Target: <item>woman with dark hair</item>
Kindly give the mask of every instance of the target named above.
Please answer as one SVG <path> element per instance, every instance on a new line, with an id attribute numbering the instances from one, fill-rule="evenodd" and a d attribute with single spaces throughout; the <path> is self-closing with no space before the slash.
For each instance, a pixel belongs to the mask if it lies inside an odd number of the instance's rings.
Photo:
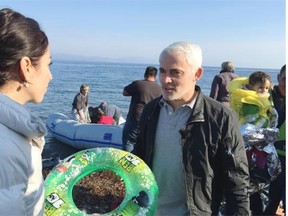
<path id="1" fill-rule="evenodd" d="M 44 201 L 44 186 L 42 172 L 42 160 L 41 155 L 44 145 L 44 137 L 46 133 L 46 129 L 45 125 L 40 118 L 29 112 L 23 105 L 29 102 L 32 103 L 40 103 L 43 99 L 52 78 L 50 70 L 51 60 L 50 51 L 48 45 L 48 39 L 36 21 L 8 8 L 0 9 L 0 114 L 0 138 L 1 142 L 0 149 L 0 203 L 1 215 L 43 215 Z"/>

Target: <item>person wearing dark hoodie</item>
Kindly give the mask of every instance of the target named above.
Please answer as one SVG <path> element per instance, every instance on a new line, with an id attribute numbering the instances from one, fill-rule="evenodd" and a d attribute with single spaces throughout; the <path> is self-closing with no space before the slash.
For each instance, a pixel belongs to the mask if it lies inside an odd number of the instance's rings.
<path id="1" fill-rule="evenodd" d="M 211 85 L 210 97 L 228 106 L 229 106 L 229 93 L 227 89 L 228 86 L 230 81 L 239 76 L 235 74 L 234 70 L 234 66 L 232 62 L 230 61 L 224 61 L 221 66 L 221 70 L 214 78 Z"/>

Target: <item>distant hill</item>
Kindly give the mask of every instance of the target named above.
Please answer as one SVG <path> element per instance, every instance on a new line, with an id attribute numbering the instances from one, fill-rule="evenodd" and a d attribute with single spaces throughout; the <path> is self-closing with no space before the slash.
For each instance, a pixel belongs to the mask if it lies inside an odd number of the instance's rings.
<path id="1" fill-rule="evenodd" d="M 117 58 L 113 58 L 94 56 L 90 56 L 76 55 L 61 53 L 52 53 L 52 58 L 55 60 L 66 60 L 83 61 L 87 61 L 106 62 L 127 63 L 132 63 L 157 64 L 158 60 L 159 59 L 151 59 L 143 57 L 129 57 Z"/>

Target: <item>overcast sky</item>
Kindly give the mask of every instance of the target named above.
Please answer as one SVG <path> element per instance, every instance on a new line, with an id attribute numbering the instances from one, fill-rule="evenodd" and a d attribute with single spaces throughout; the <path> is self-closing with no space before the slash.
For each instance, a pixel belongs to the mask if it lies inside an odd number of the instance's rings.
<path id="1" fill-rule="evenodd" d="M 285 27 L 285 0 L 0 0 L 0 8 L 9 7 L 37 20 L 49 38 L 52 57 L 61 54 L 77 55 L 87 57 L 102 57 L 114 59 L 121 59 L 126 61 L 140 59 L 141 63 L 158 63 L 158 57 L 163 48 L 176 41 L 188 41 L 199 44 L 203 50 L 203 66 L 219 66 L 224 61 L 228 60 L 233 61 L 236 67 L 265 68 L 280 69 L 285 62 L 286 48 Z"/>

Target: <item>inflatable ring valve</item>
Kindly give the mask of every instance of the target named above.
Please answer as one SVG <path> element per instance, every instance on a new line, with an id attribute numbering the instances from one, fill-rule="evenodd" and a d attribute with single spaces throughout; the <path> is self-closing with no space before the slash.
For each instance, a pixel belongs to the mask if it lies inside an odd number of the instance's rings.
<path id="1" fill-rule="evenodd" d="M 158 188 L 153 174 L 149 167 L 138 157 L 135 155 L 125 151 L 113 148 L 94 148 L 92 149 L 83 150 L 72 155 L 63 160 L 63 161 L 53 168 L 45 180 L 45 202 L 44 215 L 50 216 L 69 215 L 90 215 L 77 208 L 72 197 L 72 191 L 75 184 L 84 177 L 94 172 L 105 170 L 112 170 L 122 178 L 125 184 L 125 196 L 121 204 L 114 210 L 102 215 L 121 215 L 125 216 L 136 215 L 153 215 L 157 206 L 158 196 Z M 141 197 L 143 201 L 139 202 L 139 197 Z"/>

